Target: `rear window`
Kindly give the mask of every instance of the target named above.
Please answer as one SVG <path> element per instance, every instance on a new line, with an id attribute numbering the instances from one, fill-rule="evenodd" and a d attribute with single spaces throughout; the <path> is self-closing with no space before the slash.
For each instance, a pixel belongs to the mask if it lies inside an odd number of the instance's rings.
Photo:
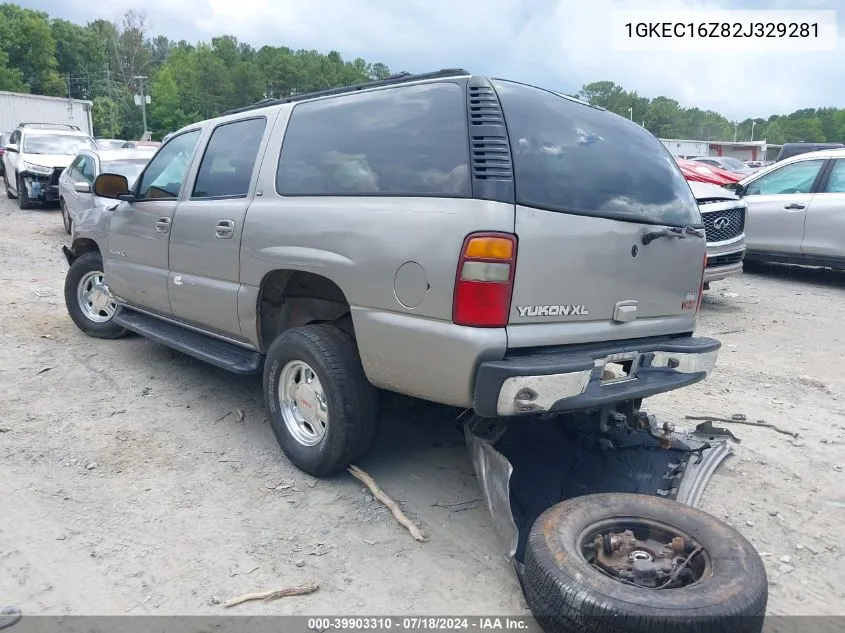
<path id="1" fill-rule="evenodd" d="M 513 155 L 516 196 L 518 204 L 561 212 L 652 224 L 701 226 L 701 218 L 697 205 L 688 185 L 671 155 L 655 137 L 642 127 L 614 114 L 584 105 L 551 92 L 518 83 L 494 80 L 493 85 L 499 95 L 506 121 Z"/>

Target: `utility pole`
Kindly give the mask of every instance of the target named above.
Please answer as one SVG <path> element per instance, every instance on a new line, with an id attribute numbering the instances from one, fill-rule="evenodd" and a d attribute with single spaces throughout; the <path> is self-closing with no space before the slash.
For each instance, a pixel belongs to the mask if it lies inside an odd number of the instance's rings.
<path id="1" fill-rule="evenodd" d="M 628 108 L 629 118 L 632 122 L 633 120 L 633 106 L 632 106 Z"/>
<path id="2" fill-rule="evenodd" d="M 145 82 L 147 78 L 146 76 L 136 76 L 132 79 L 137 82 L 139 89 L 139 93 L 136 97 L 136 101 L 141 107 L 142 111 L 143 133 L 142 140 L 150 140 L 150 134 L 147 127 L 146 106 L 149 98 L 145 91 Z"/>
<path id="3" fill-rule="evenodd" d="M 734 143 L 738 142 L 737 141 L 738 125 L 739 124 L 738 122 L 734 122 L 734 126 L 735 130 L 734 135 Z"/>
<path id="4" fill-rule="evenodd" d="M 751 132 L 751 136 L 750 141 L 753 142 L 754 126 L 755 128 L 756 123 L 757 122 L 752 120 Z"/>

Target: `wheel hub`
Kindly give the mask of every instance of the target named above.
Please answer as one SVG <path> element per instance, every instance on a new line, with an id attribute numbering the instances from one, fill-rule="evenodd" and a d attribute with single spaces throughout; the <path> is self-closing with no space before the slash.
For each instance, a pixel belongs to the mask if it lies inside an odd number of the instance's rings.
<path id="1" fill-rule="evenodd" d="M 620 532 L 610 532 L 596 535 L 591 546 L 594 551 L 593 565 L 603 572 L 623 582 L 645 588 L 654 589 L 679 588 L 697 582 L 703 570 L 692 565 L 693 559 L 703 550 L 690 539 L 683 536 L 669 534 L 664 532 L 647 534 L 640 540 L 630 528 Z"/>
<path id="2" fill-rule="evenodd" d="M 329 421 L 327 400 L 319 379 L 311 367 L 303 361 L 295 360 L 286 364 L 280 375 L 278 389 L 281 413 L 287 430 L 291 437 L 303 446 L 313 447 L 321 443 L 327 433 Z"/>
<path id="3" fill-rule="evenodd" d="M 318 413 L 318 406 L 317 397 L 314 389 L 309 383 L 300 383 L 297 387 L 295 393 L 295 403 L 297 408 L 305 420 L 312 423 L 316 421 Z"/>
<path id="4" fill-rule="evenodd" d="M 77 294 L 79 306 L 86 318 L 98 323 L 108 322 L 114 315 L 117 306 L 114 297 L 105 282 L 103 273 L 99 271 L 92 271 L 85 274 L 79 282 Z"/>

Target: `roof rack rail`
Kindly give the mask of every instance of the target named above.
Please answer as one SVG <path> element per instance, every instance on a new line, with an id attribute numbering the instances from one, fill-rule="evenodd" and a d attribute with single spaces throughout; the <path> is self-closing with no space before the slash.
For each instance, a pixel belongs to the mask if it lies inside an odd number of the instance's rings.
<path id="1" fill-rule="evenodd" d="M 240 113 L 271 106 L 300 101 L 325 96 L 331 96 L 350 93 L 371 88 L 424 80 L 449 77 L 471 75 L 469 71 L 459 68 L 443 69 L 429 73 L 415 74 L 407 72 L 402 72 L 391 75 L 384 79 L 362 83 L 299 94 L 283 98 L 269 98 L 250 105 L 225 111 L 220 116 Z"/>
<path id="2" fill-rule="evenodd" d="M 76 130 L 81 132 L 79 126 L 68 124 L 47 123 L 33 122 L 23 122 L 19 123 L 18 127 L 39 127 L 51 129 L 54 128 L 64 128 Z"/>

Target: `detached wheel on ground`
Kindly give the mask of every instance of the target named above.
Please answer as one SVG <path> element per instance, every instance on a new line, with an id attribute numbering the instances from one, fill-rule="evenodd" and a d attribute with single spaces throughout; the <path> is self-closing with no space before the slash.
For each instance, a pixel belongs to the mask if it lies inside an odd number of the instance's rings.
<path id="1" fill-rule="evenodd" d="M 72 234 L 72 221 L 65 203 L 63 199 L 60 199 L 60 205 L 62 217 L 64 228 L 67 234 Z"/>
<path id="2" fill-rule="evenodd" d="M 270 347 L 266 356 L 263 379 L 265 403 L 272 428 L 282 450 L 291 462 L 306 473 L 320 477 L 336 473 L 368 454 L 375 440 L 378 424 L 378 403 L 376 391 L 364 374 L 356 344 L 351 335 L 330 324 L 316 324 L 292 328 L 281 333 Z"/>
<path id="3" fill-rule="evenodd" d="M 19 207 L 22 210 L 30 210 L 34 206 L 28 195 L 23 179 L 19 176 L 17 179 L 17 195 Z"/>
<path id="4" fill-rule="evenodd" d="M 658 497 L 630 494 L 596 494 L 569 499 L 545 511 L 533 525 L 526 548 L 523 584 L 528 605 L 543 628 L 549 632 L 677 633 L 758 633 L 762 630 L 768 595 L 768 582 L 763 562 L 751 544 L 736 529 L 698 509 Z"/>
<path id="5" fill-rule="evenodd" d="M 118 306 L 105 283 L 102 258 L 98 252 L 89 252 L 83 254 L 72 263 L 65 279 L 65 298 L 67 309 L 71 318 L 78 328 L 90 336 L 98 338 L 111 339 L 118 338 L 127 334 L 126 330 L 112 321 Z"/>

